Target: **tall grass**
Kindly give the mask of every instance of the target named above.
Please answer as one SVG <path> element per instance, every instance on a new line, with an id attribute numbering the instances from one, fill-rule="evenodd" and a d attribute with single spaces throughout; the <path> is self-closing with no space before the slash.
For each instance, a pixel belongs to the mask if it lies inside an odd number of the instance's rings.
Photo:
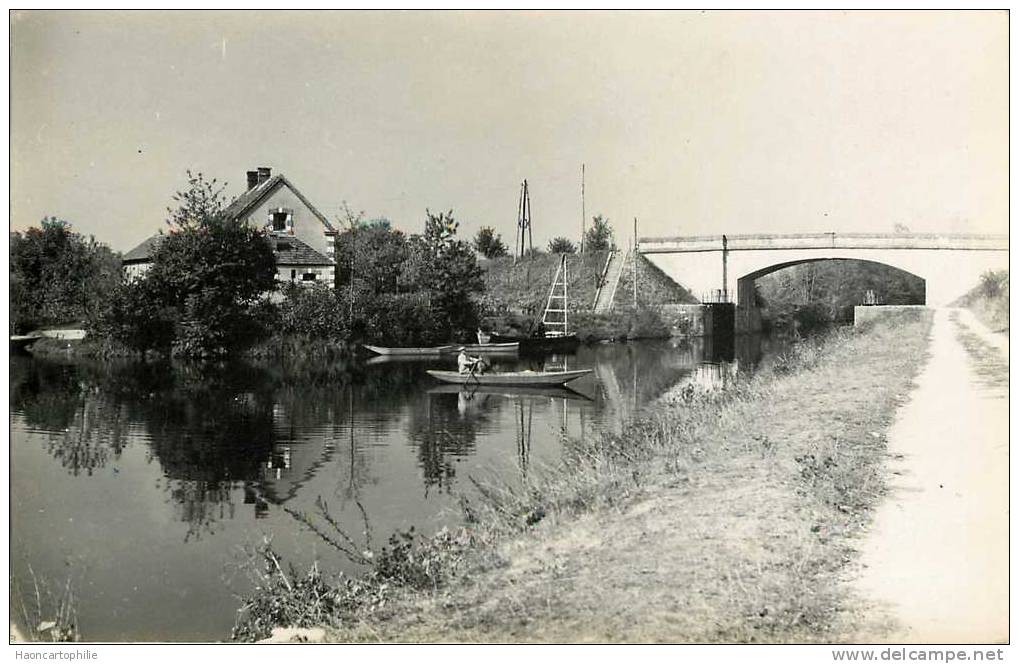
<path id="1" fill-rule="evenodd" d="M 37 575 L 32 567 L 27 566 L 31 583 L 19 582 L 11 576 L 11 593 L 12 623 L 16 620 L 21 622 L 22 638 L 34 642 L 74 642 L 80 640 L 80 634 L 78 628 L 77 605 L 78 601 L 70 575 L 63 584 L 56 585 Z"/>

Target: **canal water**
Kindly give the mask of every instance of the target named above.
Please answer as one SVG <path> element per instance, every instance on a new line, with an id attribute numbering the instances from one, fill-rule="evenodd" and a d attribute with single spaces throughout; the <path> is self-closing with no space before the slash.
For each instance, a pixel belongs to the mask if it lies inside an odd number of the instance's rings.
<path id="1" fill-rule="evenodd" d="M 515 392 L 509 389 L 469 392 L 437 385 L 424 371 L 450 362 L 246 364 L 212 366 L 11 358 L 11 494 L 12 618 L 20 621 L 20 597 L 33 594 L 36 581 L 54 588 L 73 582 L 82 639 L 90 641 L 200 641 L 228 639 L 249 581 L 241 568 L 251 549 L 270 537 L 277 552 L 303 569 L 317 558 L 323 568 L 357 573 L 293 515 L 317 513 L 319 500 L 354 539 L 363 538 L 365 510 L 377 546 L 393 531 L 412 527 L 425 534 L 460 522 L 459 496 L 472 490 L 470 479 L 499 478 L 509 481 L 556 463 L 564 436 L 579 437 L 619 428 L 643 407 L 686 382 L 718 387 L 738 371 L 750 371 L 776 347 L 769 340 L 748 336 L 727 348 L 712 347 L 711 341 L 650 341 L 582 347 L 574 356 L 499 360 L 496 369 L 592 368 L 594 373 L 571 384 L 575 391 Z"/>

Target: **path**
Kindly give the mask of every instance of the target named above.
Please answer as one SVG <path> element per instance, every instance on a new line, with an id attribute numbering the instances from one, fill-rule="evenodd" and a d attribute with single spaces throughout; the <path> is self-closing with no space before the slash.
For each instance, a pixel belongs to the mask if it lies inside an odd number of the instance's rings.
<path id="1" fill-rule="evenodd" d="M 874 601 L 890 633 L 863 635 L 868 640 L 878 638 L 893 642 L 950 643 L 1002 642 L 1008 640 L 1008 425 L 1007 346 L 967 312 L 955 312 L 958 324 L 951 319 L 952 310 L 937 310 L 931 334 L 930 359 L 916 381 L 917 386 L 909 401 L 899 411 L 887 438 L 893 476 L 890 495 L 879 508 L 861 551 L 862 570 L 855 584 L 863 599 Z M 959 323 L 984 341 L 984 358 L 977 361 L 959 340 Z"/>
<path id="2" fill-rule="evenodd" d="M 596 313 L 601 313 L 611 310 L 623 267 L 626 261 L 626 255 L 620 251 L 612 251 L 608 260 L 608 265 L 604 275 L 604 282 L 597 293 L 594 309 Z"/>

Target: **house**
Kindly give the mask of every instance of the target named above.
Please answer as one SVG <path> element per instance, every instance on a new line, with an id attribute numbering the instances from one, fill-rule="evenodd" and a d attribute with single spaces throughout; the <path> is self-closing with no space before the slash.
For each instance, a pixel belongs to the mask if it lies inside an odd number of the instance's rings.
<path id="1" fill-rule="evenodd" d="M 224 209 L 224 215 L 230 220 L 249 223 L 266 231 L 272 244 L 276 261 L 276 280 L 283 282 L 324 283 L 333 288 L 335 280 L 334 240 L 337 232 L 330 223 L 296 188 L 283 174 L 272 176 L 270 168 L 260 167 L 247 173 L 247 189 Z M 154 251 L 163 236 L 159 233 L 147 239 L 124 256 L 122 262 L 129 278 L 137 278 L 149 268 Z"/>

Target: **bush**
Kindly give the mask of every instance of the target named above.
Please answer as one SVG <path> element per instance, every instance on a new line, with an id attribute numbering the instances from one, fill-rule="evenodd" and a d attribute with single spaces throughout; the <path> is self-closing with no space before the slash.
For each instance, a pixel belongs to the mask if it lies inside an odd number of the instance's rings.
<path id="1" fill-rule="evenodd" d="M 308 287 L 296 285 L 288 285 L 284 291 L 284 297 L 276 308 L 276 329 L 279 333 L 305 336 L 314 339 L 329 339 L 334 340 L 347 338 L 351 330 L 351 319 L 348 299 L 345 293 L 339 293 L 323 285 Z"/>
<path id="2" fill-rule="evenodd" d="M 549 242 L 548 252 L 552 254 L 573 254 L 577 252 L 577 247 L 568 239 L 564 237 L 556 237 Z"/>

